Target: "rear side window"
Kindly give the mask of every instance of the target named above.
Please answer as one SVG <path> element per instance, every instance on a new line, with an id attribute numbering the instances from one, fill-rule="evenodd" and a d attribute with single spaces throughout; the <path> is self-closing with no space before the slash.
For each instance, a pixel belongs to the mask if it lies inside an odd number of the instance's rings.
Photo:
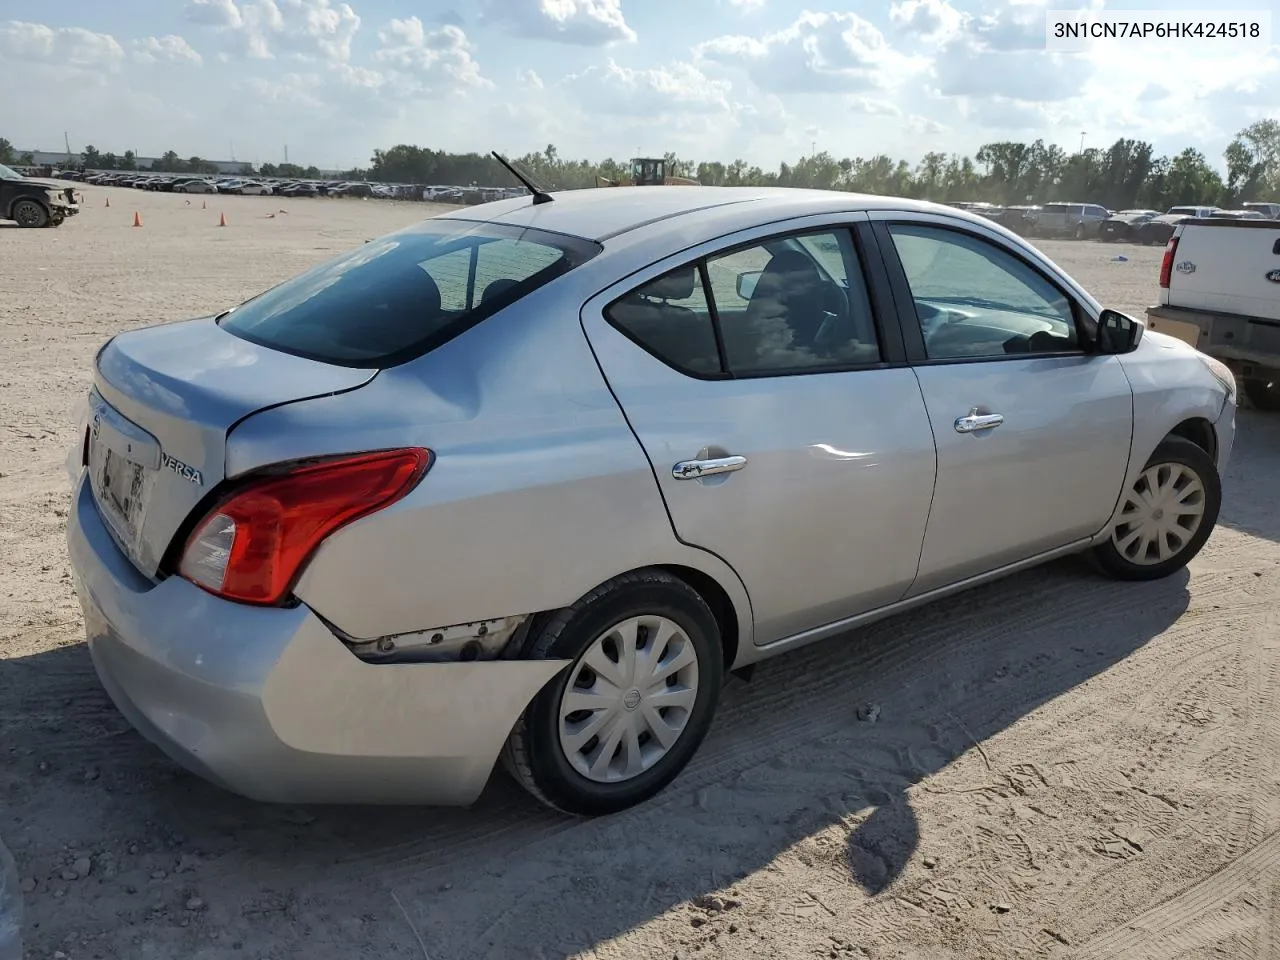
<path id="1" fill-rule="evenodd" d="M 377 239 L 288 281 L 239 306 L 223 318 L 220 325 L 229 332 L 272 349 L 336 365 L 366 368 L 393 367 L 423 354 L 593 257 L 601 249 L 597 244 L 577 238 L 504 225 L 445 219 L 430 219 L 408 229 Z"/>

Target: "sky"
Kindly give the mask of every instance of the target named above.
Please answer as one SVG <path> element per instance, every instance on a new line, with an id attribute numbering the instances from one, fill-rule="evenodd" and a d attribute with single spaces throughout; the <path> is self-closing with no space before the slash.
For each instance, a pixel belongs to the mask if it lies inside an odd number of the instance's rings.
<path id="1" fill-rule="evenodd" d="M 1261 117 L 1280 117 L 1280 47 L 1189 40 L 1174 49 L 1150 37 L 1072 54 L 1046 51 L 1045 4 L 1023 0 L 286 0 L 0 0 L 0 134 L 20 149 L 62 150 L 65 132 L 73 147 L 154 156 L 172 148 L 181 155 L 262 163 L 283 161 L 341 169 L 366 164 L 374 148 L 406 143 L 453 151 L 492 150 L 518 155 L 554 144 L 561 157 L 619 159 L 670 152 L 692 160 L 743 160 L 768 167 L 820 150 L 840 157 L 885 154 L 914 163 L 927 151 L 973 154 L 985 141 L 1042 139 L 1072 152 L 1123 136 L 1152 141 L 1160 154 L 1195 146 L 1220 168 L 1223 149 L 1241 127 Z M 1056 0 L 1052 8 L 1142 9 L 1143 3 Z M 1230 10 L 1269 10 L 1273 0 L 1227 0 Z M 1202 9 L 1206 3 L 1161 0 L 1161 11 Z"/>

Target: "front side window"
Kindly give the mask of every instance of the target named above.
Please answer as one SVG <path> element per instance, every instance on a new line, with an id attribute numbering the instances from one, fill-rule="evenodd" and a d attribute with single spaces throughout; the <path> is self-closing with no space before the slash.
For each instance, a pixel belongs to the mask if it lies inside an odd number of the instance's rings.
<path id="1" fill-rule="evenodd" d="M 604 312 L 611 323 L 659 359 L 682 372 L 711 377 L 745 377 L 787 373 L 821 372 L 877 364 L 882 359 L 861 267 L 849 231 L 835 230 L 772 238 L 678 268 L 613 302 Z"/>
<path id="2" fill-rule="evenodd" d="M 231 333 L 273 349 L 337 365 L 374 368 L 392 366 L 418 356 L 593 257 L 600 247 L 589 241 L 504 225 L 435 218 L 373 241 L 278 286 L 239 306 L 223 318 L 220 325 Z"/>
<path id="3" fill-rule="evenodd" d="M 918 224 L 894 224 L 888 229 L 908 281 L 923 335 L 928 360 L 991 358 L 1015 355 L 1072 352 L 1080 350 L 1072 302 L 1041 274 L 1010 253 L 981 238 L 955 230 Z"/>

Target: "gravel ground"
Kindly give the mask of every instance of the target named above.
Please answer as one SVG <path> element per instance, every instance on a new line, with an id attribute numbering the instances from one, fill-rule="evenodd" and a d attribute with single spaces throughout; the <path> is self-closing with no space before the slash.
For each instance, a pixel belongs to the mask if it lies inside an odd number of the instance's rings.
<path id="1" fill-rule="evenodd" d="M 290 808 L 244 802 L 184 773 L 128 729 L 98 686 L 86 653 L 64 553 L 70 409 L 87 388 L 92 352 L 115 331 L 222 308 L 332 254 L 426 215 L 423 205 L 354 201 L 203 198 L 90 188 L 83 214 L 56 231 L 0 230 L 5 283 L 0 305 L 0 544 L 8 561 L 0 577 L 0 832 L 17 860 L 29 958 L 245 958 L 795 958 L 1268 958 L 1279 955 L 1274 919 L 1280 900 L 1280 718 L 1280 515 L 1274 498 L 1280 465 L 1280 419 L 1243 411 L 1220 527 L 1187 574 L 1144 586 L 1103 582 L 1073 560 L 1054 564 L 761 665 L 752 683 L 731 683 L 712 734 L 689 771 L 655 802 L 611 819 L 581 823 L 543 810 L 500 774 L 473 810 Z M 1048 241 L 1042 247 L 1108 304 L 1138 315 L 1154 296 L 1159 249 Z"/>

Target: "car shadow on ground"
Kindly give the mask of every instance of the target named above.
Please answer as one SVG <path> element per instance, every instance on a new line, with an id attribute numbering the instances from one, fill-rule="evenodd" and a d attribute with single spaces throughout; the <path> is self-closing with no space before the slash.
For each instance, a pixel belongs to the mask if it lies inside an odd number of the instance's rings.
<path id="1" fill-rule="evenodd" d="M 874 895 L 894 882 L 922 842 L 907 790 L 970 752 L 1034 709 L 1115 665 L 1176 621 L 1189 602 L 1186 573 L 1152 584 L 1110 584 L 1075 560 L 1053 564 L 762 664 L 751 684 L 733 680 L 726 688 L 716 726 L 689 770 L 657 800 L 616 817 L 582 822 L 542 809 L 499 772 L 481 801 L 470 810 L 294 808 L 258 804 L 232 796 L 180 770 L 130 730 L 100 690 L 83 643 L 0 663 L 0 753 L 10 761 L 0 777 L 0 829 L 21 863 L 41 835 L 98 852 L 110 850 L 119 869 L 134 872 L 139 882 L 191 854 L 201 865 L 190 879 L 198 888 L 232 895 L 223 929 L 242 930 L 248 944 L 265 914 L 252 906 L 274 889 L 306 890 L 311 902 L 332 896 L 332 913 L 378 916 L 387 949 L 403 949 L 409 929 L 376 893 L 393 890 L 434 957 L 567 957 L 767 866 L 784 851 L 841 821 L 848 827 L 846 847 L 832 868 Z M 36 895 L 27 913 L 52 939 L 72 901 Z M 56 875 L 61 863 L 23 863 L 23 875 Z M 568 928 L 547 921 L 563 912 L 564 897 L 578 902 Z M 997 784 L 1017 771 L 991 770 Z"/>
<path id="2" fill-rule="evenodd" d="M 1232 458 L 1224 478 L 1224 504 L 1220 523 L 1230 528 L 1280 543 L 1280 496 L 1276 495 L 1276 478 L 1280 478 L 1280 412 L 1266 412 L 1242 407 L 1237 412 L 1237 436 Z"/>

